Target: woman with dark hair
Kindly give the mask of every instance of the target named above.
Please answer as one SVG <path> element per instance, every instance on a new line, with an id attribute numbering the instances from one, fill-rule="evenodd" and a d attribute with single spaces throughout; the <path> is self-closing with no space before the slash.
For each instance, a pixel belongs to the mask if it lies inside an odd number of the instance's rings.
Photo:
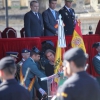
<path id="1" fill-rule="evenodd" d="M 46 76 L 49 76 L 54 74 L 54 66 L 55 56 L 55 52 L 53 50 L 49 49 L 47 50 L 46 50 L 45 54 L 46 58 L 50 61 L 45 65 L 45 72 Z"/>

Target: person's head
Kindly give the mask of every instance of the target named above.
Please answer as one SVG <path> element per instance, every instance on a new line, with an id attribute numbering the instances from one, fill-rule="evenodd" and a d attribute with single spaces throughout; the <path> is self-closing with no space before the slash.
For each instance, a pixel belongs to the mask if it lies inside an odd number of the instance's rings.
<path id="1" fill-rule="evenodd" d="M 49 0 L 49 6 L 51 9 L 55 9 L 57 4 L 57 0 Z"/>
<path id="2" fill-rule="evenodd" d="M 54 43 L 50 40 L 46 40 L 48 41 L 44 41 L 40 44 L 42 44 L 42 52 L 44 52 L 49 49 L 54 50 L 52 51 L 56 51 L 55 46 L 54 48 Z"/>
<path id="3" fill-rule="evenodd" d="M 55 60 L 55 52 L 53 50 L 49 49 L 47 51 L 46 49 L 45 55 L 47 59 L 51 62 L 54 62 Z"/>
<path id="4" fill-rule="evenodd" d="M 18 52 L 6 52 L 6 56 L 9 56 L 13 58 L 16 63 L 18 57 L 16 56 L 18 56 Z"/>
<path id="5" fill-rule="evenodd" d="M 30 7 L 32 11 L 37 12 L 39 11 L 39 4 L 37 0 L 34 0 L 30 2 Z"/>
<path id="6" fill-rule="evenodd" d="M 14 79 L 16 71 L 16 66 L 14 61 L 12 57 L 5 57 L 1 59 L 0 62 L 0 78 L 3 80 Z"/>
<path id="7" fill-rule="evenodd" d="M 30 57 L 30 50 L 26 49 L 23 49 L 21 53 L 23 59 L 25 60 Z"/>
<path id="8" fill-rule="evenodd" d="M 68 77 L 69 77 L 74 73 L 81 72 L 79 71 L 84 71 L 85 66 L 87 61 L 88 55 L 85 53 L 84 52 L 81 48 L 71 48 L 71 49 L 67 51 L 64 55 L 64 56 L 63 60 L 64 58 L 63 65 L 64 75 Z"/>
<path id="9" fill-rule="evenodd" d="M 98 43 L 94 43 L 92 47 L 95 48 L 96 48 L 97 52 L 100 53 L 100 42 L 96 42 Z"/>
<path id="10" fill-rule="evenodd" d="M 40 59 L 40 51 L 35 47 L 31 50 L 30 55 L 30 57 L 35 61 L 39 61 Z"/>
<path id="11" fill-rule="evenodd" d="M 72 4 L 73 0 L 65 0 L 65 5 L 69 8 L 73 7 L 72 6 Z"/>

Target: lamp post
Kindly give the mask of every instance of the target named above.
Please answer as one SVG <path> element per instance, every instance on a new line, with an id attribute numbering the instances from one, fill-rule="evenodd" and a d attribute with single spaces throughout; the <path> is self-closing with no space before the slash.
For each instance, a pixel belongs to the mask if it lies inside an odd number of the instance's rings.
<path id="1" fill-rule="evenodd" d="M 6 13 L 5 17 L 6 23 L 6 27 L 10 26 L 9 25 L 8 20 L 8 0 L 5 0 L 5 9 Z"/>

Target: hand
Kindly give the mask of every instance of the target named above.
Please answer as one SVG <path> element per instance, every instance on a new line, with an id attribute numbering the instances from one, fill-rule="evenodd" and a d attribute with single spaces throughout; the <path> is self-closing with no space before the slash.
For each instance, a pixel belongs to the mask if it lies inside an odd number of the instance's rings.
<path id="1" fill-rule="evenodd" d="M 44 94 L 41 99 L 41 100 L 45 100 L 47 98 L 47 94 Z"/>
<path id="2" fill-rule="evenodd" d="M 48 94 L 41 88 L 39 88 L 39 92 L 43 95 L 42 96 L 46 94 Z"/>

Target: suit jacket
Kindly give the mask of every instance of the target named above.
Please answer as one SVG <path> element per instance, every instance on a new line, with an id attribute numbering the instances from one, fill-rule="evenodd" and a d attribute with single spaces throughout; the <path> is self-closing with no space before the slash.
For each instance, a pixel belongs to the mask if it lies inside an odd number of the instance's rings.
<path id="1" fill-rule="evenodd" d="M 95 70 L 99 75 L 100 73 L 100 55 L 98 53 L 93 59 L 93 63 Z"/>
<path id="2" fill-rule="evenodd" d="M 39 20 L 37 17 L 31 10 L 30 12 L 26 13 L 24 17 L 24 23 L 25 33 L 25 37 L 38 37 L 43 36 L 43 22 L 42 15 L 39 13 L 38 12 Z"/>
<path id="3" fill-rule="evenodd" d="M 55 32 L 58 31 L 56 27 L 55 29 L 55 25 L 57 24 L 57 20 L 59 16 L 59 14 L 56 10 L 55 12 L 56 16 L 56 20 L 54 17 L 52 13 L 49 8 L 47 10 L 42 13 L 44 25 L 44 35 L 47 36 L 53 36 L 57 33 Z"/>
<path id="4" fill-rule="evenodd" d="M 65 25 L 64 28 L 65 35 L 72 35 L 74 30 L 75 24 L 75 13 L 73 9 L 72 10 L 72 14 L 73 12 L 72 16 L 70 13 L 65 6 L 63 8 L 59 10 L 60 15 L 61 13 L 62 19 Z"/>
<path id="5" fill-rule="evenodd" d="M 30 83 L 32 78 L 35 76 L 37 76 L 39 78 L 45 77 L 45 73 L 44 75 L 38 68 L 35 62 L 30 58 L 29 58 L 23 63 L 22 68 L 22 72 L 24 76 L 25 76 L 27 68 L 29 67 L 30 69 L 30 71 L 25 82 L 26 86 L 28 87 Z M 34 85 L 36 88 L 37 89 L 41 88 L 40 87 L 37 81 L 36 80 Z"/>
<path id="6" fill-rule="evenodd" d="M 25 88 L 18 84 L 18 82 L 14 79 L 10 79 L 12 80 L 7 80 L 6 82 L 2 82 L 0 85 L 0 100 L 30 100 L 30 95 L 28 91 L 28 90 L 25 89 Z"/>

